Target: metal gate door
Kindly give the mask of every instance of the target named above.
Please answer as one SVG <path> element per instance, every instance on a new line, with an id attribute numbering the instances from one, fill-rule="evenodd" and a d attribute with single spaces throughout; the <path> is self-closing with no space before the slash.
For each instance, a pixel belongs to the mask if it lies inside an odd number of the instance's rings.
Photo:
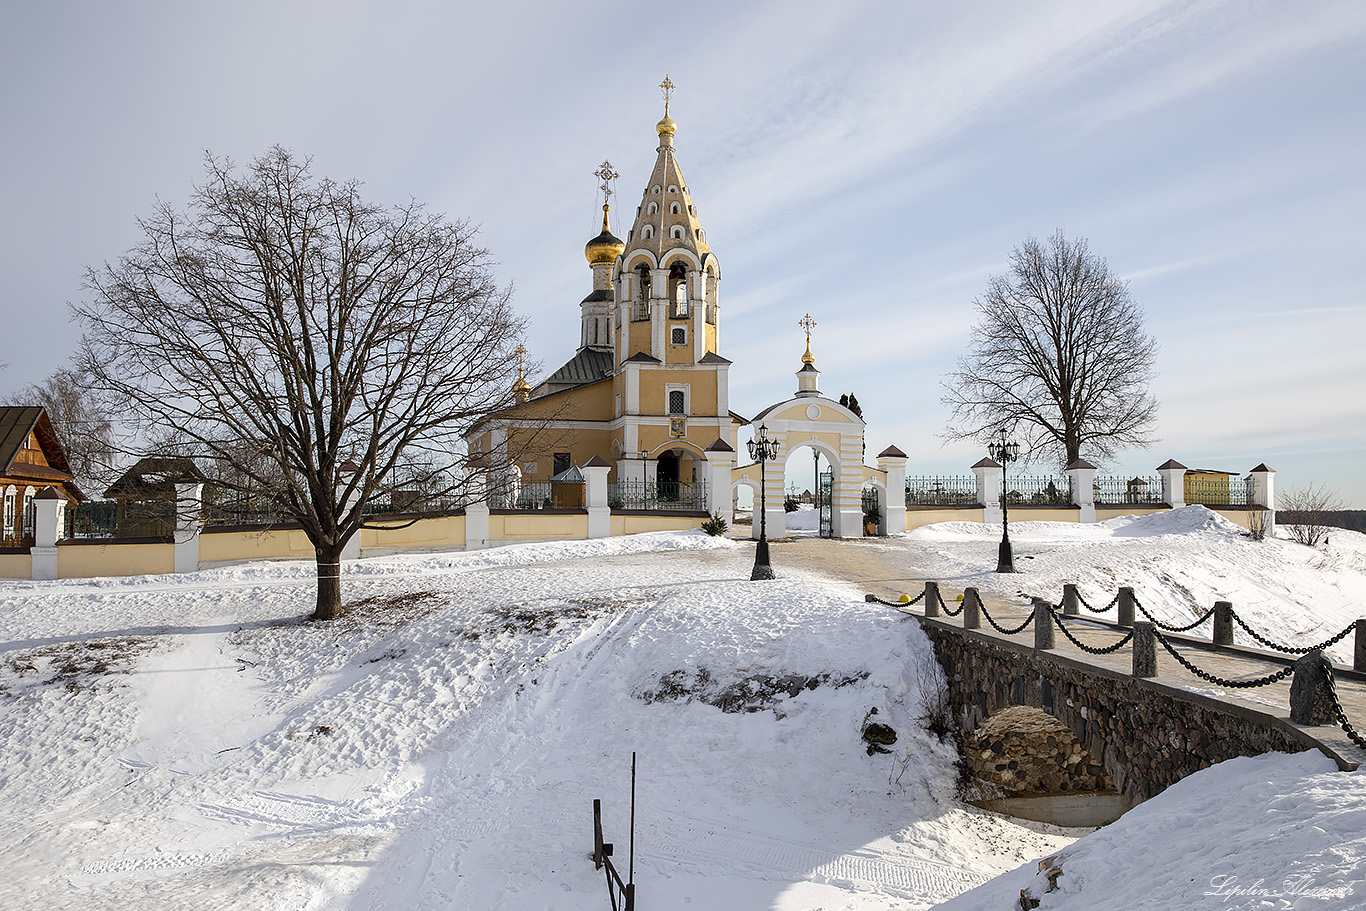
<path id="1" fill-rule="evenodd" d="M 820 473 L 818 485 L 819 521 L 819 533 L 820 537 L 828 538 L 833 536 L 833 470 L 828 470 Z"/>

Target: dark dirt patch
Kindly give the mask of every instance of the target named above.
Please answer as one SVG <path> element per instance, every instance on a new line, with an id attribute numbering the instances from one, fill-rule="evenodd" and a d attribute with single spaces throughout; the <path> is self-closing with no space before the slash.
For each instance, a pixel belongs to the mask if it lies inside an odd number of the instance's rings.
<path id="1" fill-rule="evenodd" d="M 837 676 L 826 673 L 814 675 L 780 675 L 754 674 L 724 685 L 716 679 L 706 667 L 694 670 L 680 669 L 662 675 L 656 688 L 641 693 L 640 698 L 646 703 L 699 701 L 729 713 L 754 712 L 772 710 L 781 717 L 780 705 L 782 700 L 825 686 L 838 688 L 850 685 L 866 678 L 868 674 Z"/>
<path id="2" fill-rule="evenodd" d="M 549 634 L 564 622 L 588 620 L 620 611 L 631 602 L 617 599 L 574 599 L 567 601 L 556 601 L 533 604 L 501 606 L 488 611 L 492 621 L 483 632 L 514 634 L 524 633 Z M 468 630 L 464 635 L 471 639 L 478 639 L 481 632 Z"/>
<path id="3" fill-rule="evenodd" d="M 149 637 L 113 637 L 53 645 L 12 656 L 0 662 L 0 696 L 11 697 L 23 690 L 52 685 L 61 685 L 69 692 L 76 693 L 92 689 L 111 675 L 125 675 L 130 673 L 137 658 L 154 647 L 154 640 Z"/>
<path id="4" fill-rule="evenodd" d="M 376 625 L 395 627 L 410 623 L 431 613 L 446 595 L 436 591 L 413 591 L 395 594 L 371 596 L 346 603 L 341 618 L 341 622 L 362 623 L 371 627 Z"/>

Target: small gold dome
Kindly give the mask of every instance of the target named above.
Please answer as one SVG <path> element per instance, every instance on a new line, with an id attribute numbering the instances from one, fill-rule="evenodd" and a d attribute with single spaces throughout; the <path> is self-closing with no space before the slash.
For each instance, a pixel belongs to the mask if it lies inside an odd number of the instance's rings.
<path id="1" fill-rule="evenodd" d="M 609 231 L 608 220 L 609 205 L 603 204 L 603 223 L 601 233 L 586 244 L 585 249 L 585 255 L 590 265 L 611 264 L 625 251 L 625 243 Z"/>
<path id="2" fill-rule="evenodd" d="M 669 117 L 666 106 L 666 112 L 664 117 L 657 124 L 657 133 L 661 136 L 666 135 L 673 136 L 676 132 L 676 123 Z"/>

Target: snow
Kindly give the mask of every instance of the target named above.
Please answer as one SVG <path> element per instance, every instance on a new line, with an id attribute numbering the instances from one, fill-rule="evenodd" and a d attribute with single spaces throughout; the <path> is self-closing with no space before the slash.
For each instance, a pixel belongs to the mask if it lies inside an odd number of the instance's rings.
<path id="1" fill-rule="evenodd" d="M 749 583 L 752 546 L 692 532 L 359 560 L 343 568 L 349 617 L 325 625 L 303 621 L 314 597 L 310 564 L 266 561 L 175 576 L 0 584 L 0 834 L 6 846 L 0 907 L 97 908 L 600 909 L 608 906 L 602 876 L 590 863 L 592 798 L 603 799 L 605 833 L 627 865 L 631 751 L 639 756 L 635 871 L 642 908 L 922 909 L 958 895 L 952 908 L 1015 908 L 1020 889 L 1039 887 L 1038 859 L 1061 853 L 1063 873 L 1041 908 L 1358 908 L 1361 896 L 1334 893 L 1365 879 L 1366 788 L 1315 754 L 1236 760 L 1199 772 L 1094 834 L 1019 823 L 963 805 L 956 796 L 955 749 L 917 726 L 923 695 L 941 685 L 929 645 L 913 619 L 863 600 L 861 590 L 785 564 L 774 583 Z M 1009 580 L 991 574 L 999 528 L 954 522 L 855 547 L 890 547 L 926 577 L 1017 599 L 1076 581 L 1093 604 L 1129 583 L 1152 611 L 1176 621 L 1227 597 L 1255 626 L 1289 639 L 1341 628 L 1366 592 L 1366 536 L 1335 532 L 1326 551 L 1278 541 L 1252 542 L 1213 513 L 1196 508 L 1090 526 L 1018 522 L 1010 530 L 1024 573 Z M 858 734 L 872 710 L 900 734 L 891 754 L 868 756 Z"/>

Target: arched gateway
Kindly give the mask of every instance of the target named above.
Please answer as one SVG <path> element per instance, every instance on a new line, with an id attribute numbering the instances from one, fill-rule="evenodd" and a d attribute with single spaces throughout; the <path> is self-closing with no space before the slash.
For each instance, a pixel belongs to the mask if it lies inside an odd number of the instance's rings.
<path id="1" fill-rule="evenodd" d="M 768 536 L 783 537 L 786 533 L 786 513 L 784 509 L 785 471 L 787 458 L 793 451 L 807 446 L 825 458 L 832 471 L 830 528 L 833 537 L 853 537 L 865 534 L 862 495 L 866 483 L 878 491 L 882 520 L 877 530 L 883 534 L 905 531 L 904 497 L 887 496 L 887 491 L 902 491 L 905 484 L 905 454 L 891 446 L 880 455 L 878 469 L 863 465 L 865 421 L 847 407 L 820 394 L 818 387 L 819 372 L 814 365 L 808 327 L 807 348 L 797 373 L 798 389 L 793 397 L 764 409 L 750 421 L 756 431 L 761 425 L 769 438 L 779 440 L 779 456 L 764 469 Z M 756 464 L 736 468 L 732 474 L 732 492 L 745 485 L 754 491 L 755 510 L 759 509 L 760 466 Z M 753 536 L 758 537 L 760 524 L 757 513 L 753 525 Z"/>

